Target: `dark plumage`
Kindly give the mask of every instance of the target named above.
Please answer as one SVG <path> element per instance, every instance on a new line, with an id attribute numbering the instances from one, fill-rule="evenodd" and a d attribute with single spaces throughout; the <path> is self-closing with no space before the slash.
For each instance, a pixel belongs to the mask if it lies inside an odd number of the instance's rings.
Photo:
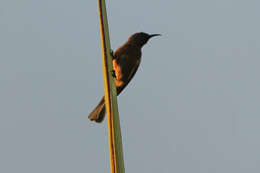
<path id="1" fill-rule="evenodd" d="M 146 33 L 140 32 L 134 34 L 128 38 L 128 41 L 116 50 L 113 55 L 113 66 L 115 73 L 115 82 L 117 90 L 117 94 L 118 96 L 121 92 L 127 85 L 131 80 L 135 74 L 139 66 L 141 59 L 141 50 L 143 46 L 147 43 L 149 39 L 155 36 L 159 36 L 161 34 L 154 34 L 150 35 Z M 98 122 L 98 123 L 102 122 L 105 116 L 105 109 L 104 96 L 99 103 L 93 111 L 89 114 L 88 118 L 92 121 Z"/>

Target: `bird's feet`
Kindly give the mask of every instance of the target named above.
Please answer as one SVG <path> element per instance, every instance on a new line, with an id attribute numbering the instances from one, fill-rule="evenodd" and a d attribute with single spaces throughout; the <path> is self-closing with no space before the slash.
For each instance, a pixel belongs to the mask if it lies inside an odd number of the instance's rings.
<path id="1" fill-rule="evenodd" d="M 114 52 L 111 48 L 110 52 L 110 56 L 111 54 L 112 59 L 115 59 L 114 54 Z"/>
<path id="2" fill-rule="evenodd" d="M 112 59 L 115 59 L 113 50 L 111 48 L 110 52 L 110 56 L 111 54 Z M 113 77 L 116 78 L 116 75 L 115 70 L 112 70 L 111 72 Z"/>
<path id="3" fill-rule="evenodd" d="M 116 75 L 115 70 L 112 70 L 111 72 L 113 77 L 116 78 Z"/>

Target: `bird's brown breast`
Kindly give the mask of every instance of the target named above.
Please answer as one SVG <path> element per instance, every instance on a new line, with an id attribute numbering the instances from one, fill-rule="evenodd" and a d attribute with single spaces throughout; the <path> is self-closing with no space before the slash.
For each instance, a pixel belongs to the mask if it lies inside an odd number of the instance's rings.
<path id="1" fill-rule="evenodd" d="M 123 86 L 125 84 L 129 82 L 129 81 L 133 76 L 139 66 L 141 58 L 141 50 L 134 47 L 129 46 L 125 46 L 120 48 L 115 52 L 115 58 L 113 61 L 113 67 L 115 72 L 116 78 L 115 82 L 117 87 Z"/>
<path id="2" fill-rule="evenodd" d="M 114 60 L 113 61 L 113 70 L 114 68 L 116 78 L 115 81 L 116 86 L 119 87 L 123 85 L 124 83 L 122 79 L 123 75 L 122 72 L 121 67 L 118 63 L 117 65 L 116 59 Z"/>

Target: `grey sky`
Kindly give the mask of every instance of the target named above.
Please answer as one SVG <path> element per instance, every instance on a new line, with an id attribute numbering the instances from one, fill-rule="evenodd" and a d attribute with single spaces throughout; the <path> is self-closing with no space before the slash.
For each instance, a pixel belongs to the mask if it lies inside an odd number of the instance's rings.
<path id="1" fill-rule="evenodd" d="M 119 107 L 123 139 L 126 172 L 201 173 L 229 173 L 260 172 L 260 138 L 259 134 L 260 128 L 260 82 L 259 78 L 260 50 L 260 14 L 259 9 L 260 1 L 224 0 L 194 0 L 128 1 L 114 1 L 107 1 L 107 6 L 110 28 L 111 46 L 115 49 L 126 41 L 129 36 L 136 32 L 161 33 L 162 37 L 152 39 L 143 49 L 143 57 L 141 65 L 134 79 L 119 98 Z M 91 172 L 100 173 L 109 171 L 109 155 L 108 151 L 106 122 L 102 124 L 94 124 L 87 119 L 87 115 L 96 105 L 103 93 L 103 87 L 97 6 L 97 1 L 89 1 L 47 0 L 43 1 L 23 0 L 0 0 L 0 160 L 0 173 L 55 173 L 59 172 L 68 173 L 74 172 L 81 173 Z"/>

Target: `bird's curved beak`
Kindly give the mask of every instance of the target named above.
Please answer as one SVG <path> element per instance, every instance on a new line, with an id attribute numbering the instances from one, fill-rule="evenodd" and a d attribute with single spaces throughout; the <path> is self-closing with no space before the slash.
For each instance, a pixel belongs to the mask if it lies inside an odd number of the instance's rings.
<path id="1" fill-rule="evenodd" d="M 161 34 L 152 34 L 148 36 L 150 37 L 148 38 L 151 38 L 157 36 L 161 36 Z"/>

